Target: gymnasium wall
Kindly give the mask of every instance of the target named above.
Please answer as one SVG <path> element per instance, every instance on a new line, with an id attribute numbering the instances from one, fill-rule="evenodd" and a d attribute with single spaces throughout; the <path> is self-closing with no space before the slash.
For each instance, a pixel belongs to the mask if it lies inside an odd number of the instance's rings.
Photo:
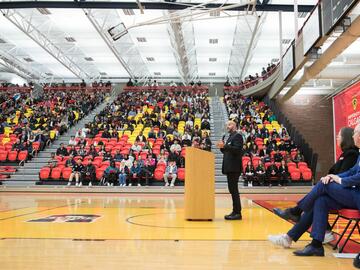
<path id="1" fill-rule="evenodd" d="M 319 155 L 317 166 L 316 182 L 320 176 L 326 175 L 328 170 L 333 164 L 334 151 L 333 138 L 332 101 L 324 99 L 324 96 L 318 95 L 296 95 L 283 104 L 276 102 L 277 105 L 293 125 L 303 136 L 305 140 L 309 144 L 313 151 Z"/>

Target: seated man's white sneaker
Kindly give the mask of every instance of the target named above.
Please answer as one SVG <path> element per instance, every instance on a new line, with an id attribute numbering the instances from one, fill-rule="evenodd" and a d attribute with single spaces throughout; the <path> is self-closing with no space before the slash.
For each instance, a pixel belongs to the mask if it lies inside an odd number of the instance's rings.
<path id="1" fill-rule="evenodd" d="M 324 239 L 323 244 L 329 243 L 335 240 L 335 238 L 332 232 L 330 231 L 326 231 Z"/>
<path id="2" fill-rule="evenodd" d="M 277 246 L 280 246 L 285 248 L 289 248 L 291 246 L 292 242 L 292 241 L 289 236 L 285 235 L 287 234 L 282 234 L 280 235 L 272 235 L 268 236 L 268 240 L 272 243 Z"/>

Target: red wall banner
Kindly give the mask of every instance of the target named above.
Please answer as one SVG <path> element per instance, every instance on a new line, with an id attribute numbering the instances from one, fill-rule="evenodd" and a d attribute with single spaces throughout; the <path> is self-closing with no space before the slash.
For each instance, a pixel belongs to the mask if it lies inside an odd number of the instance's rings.
<path id="1" fill-rule="evenodd" d="M 341 154 L 341 150 L 336 144 L 336 137 L 338 133 L 341 128 L 346 126 L 354 128 L 360 121 L 360 82 L 358 82 L 343 91 L 337 95 L 333 98 L 334 132 L 335 146 L 335 156 L 336 160 Z"/>

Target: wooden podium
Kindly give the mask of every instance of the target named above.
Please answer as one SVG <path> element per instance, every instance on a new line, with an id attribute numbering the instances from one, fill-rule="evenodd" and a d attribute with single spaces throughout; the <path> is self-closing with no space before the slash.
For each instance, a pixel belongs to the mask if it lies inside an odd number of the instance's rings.
<path id="1" fill-rule="evenodd" d="M 185 220 L 213 220 L 215 215 L 215 158 L 213 153 L 195 148 L 191 147 L 186 147 L 185 172 Z"/>

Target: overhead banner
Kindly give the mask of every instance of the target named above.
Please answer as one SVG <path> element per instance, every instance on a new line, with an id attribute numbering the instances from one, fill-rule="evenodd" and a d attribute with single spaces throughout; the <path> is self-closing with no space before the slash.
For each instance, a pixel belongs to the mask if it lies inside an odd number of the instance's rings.
<path id="1" fill-rule="evenodd" d="M 343 91 L 337 95 L 333 98 L 333 115 L 334 131 L 335 153 L 336 160 L 341 154 L 341 150 L 336 144 L 336 137 L 340 129 L 345 126 L 354 128 L 360 121 L 360 82 L 358 82 Z"/>

